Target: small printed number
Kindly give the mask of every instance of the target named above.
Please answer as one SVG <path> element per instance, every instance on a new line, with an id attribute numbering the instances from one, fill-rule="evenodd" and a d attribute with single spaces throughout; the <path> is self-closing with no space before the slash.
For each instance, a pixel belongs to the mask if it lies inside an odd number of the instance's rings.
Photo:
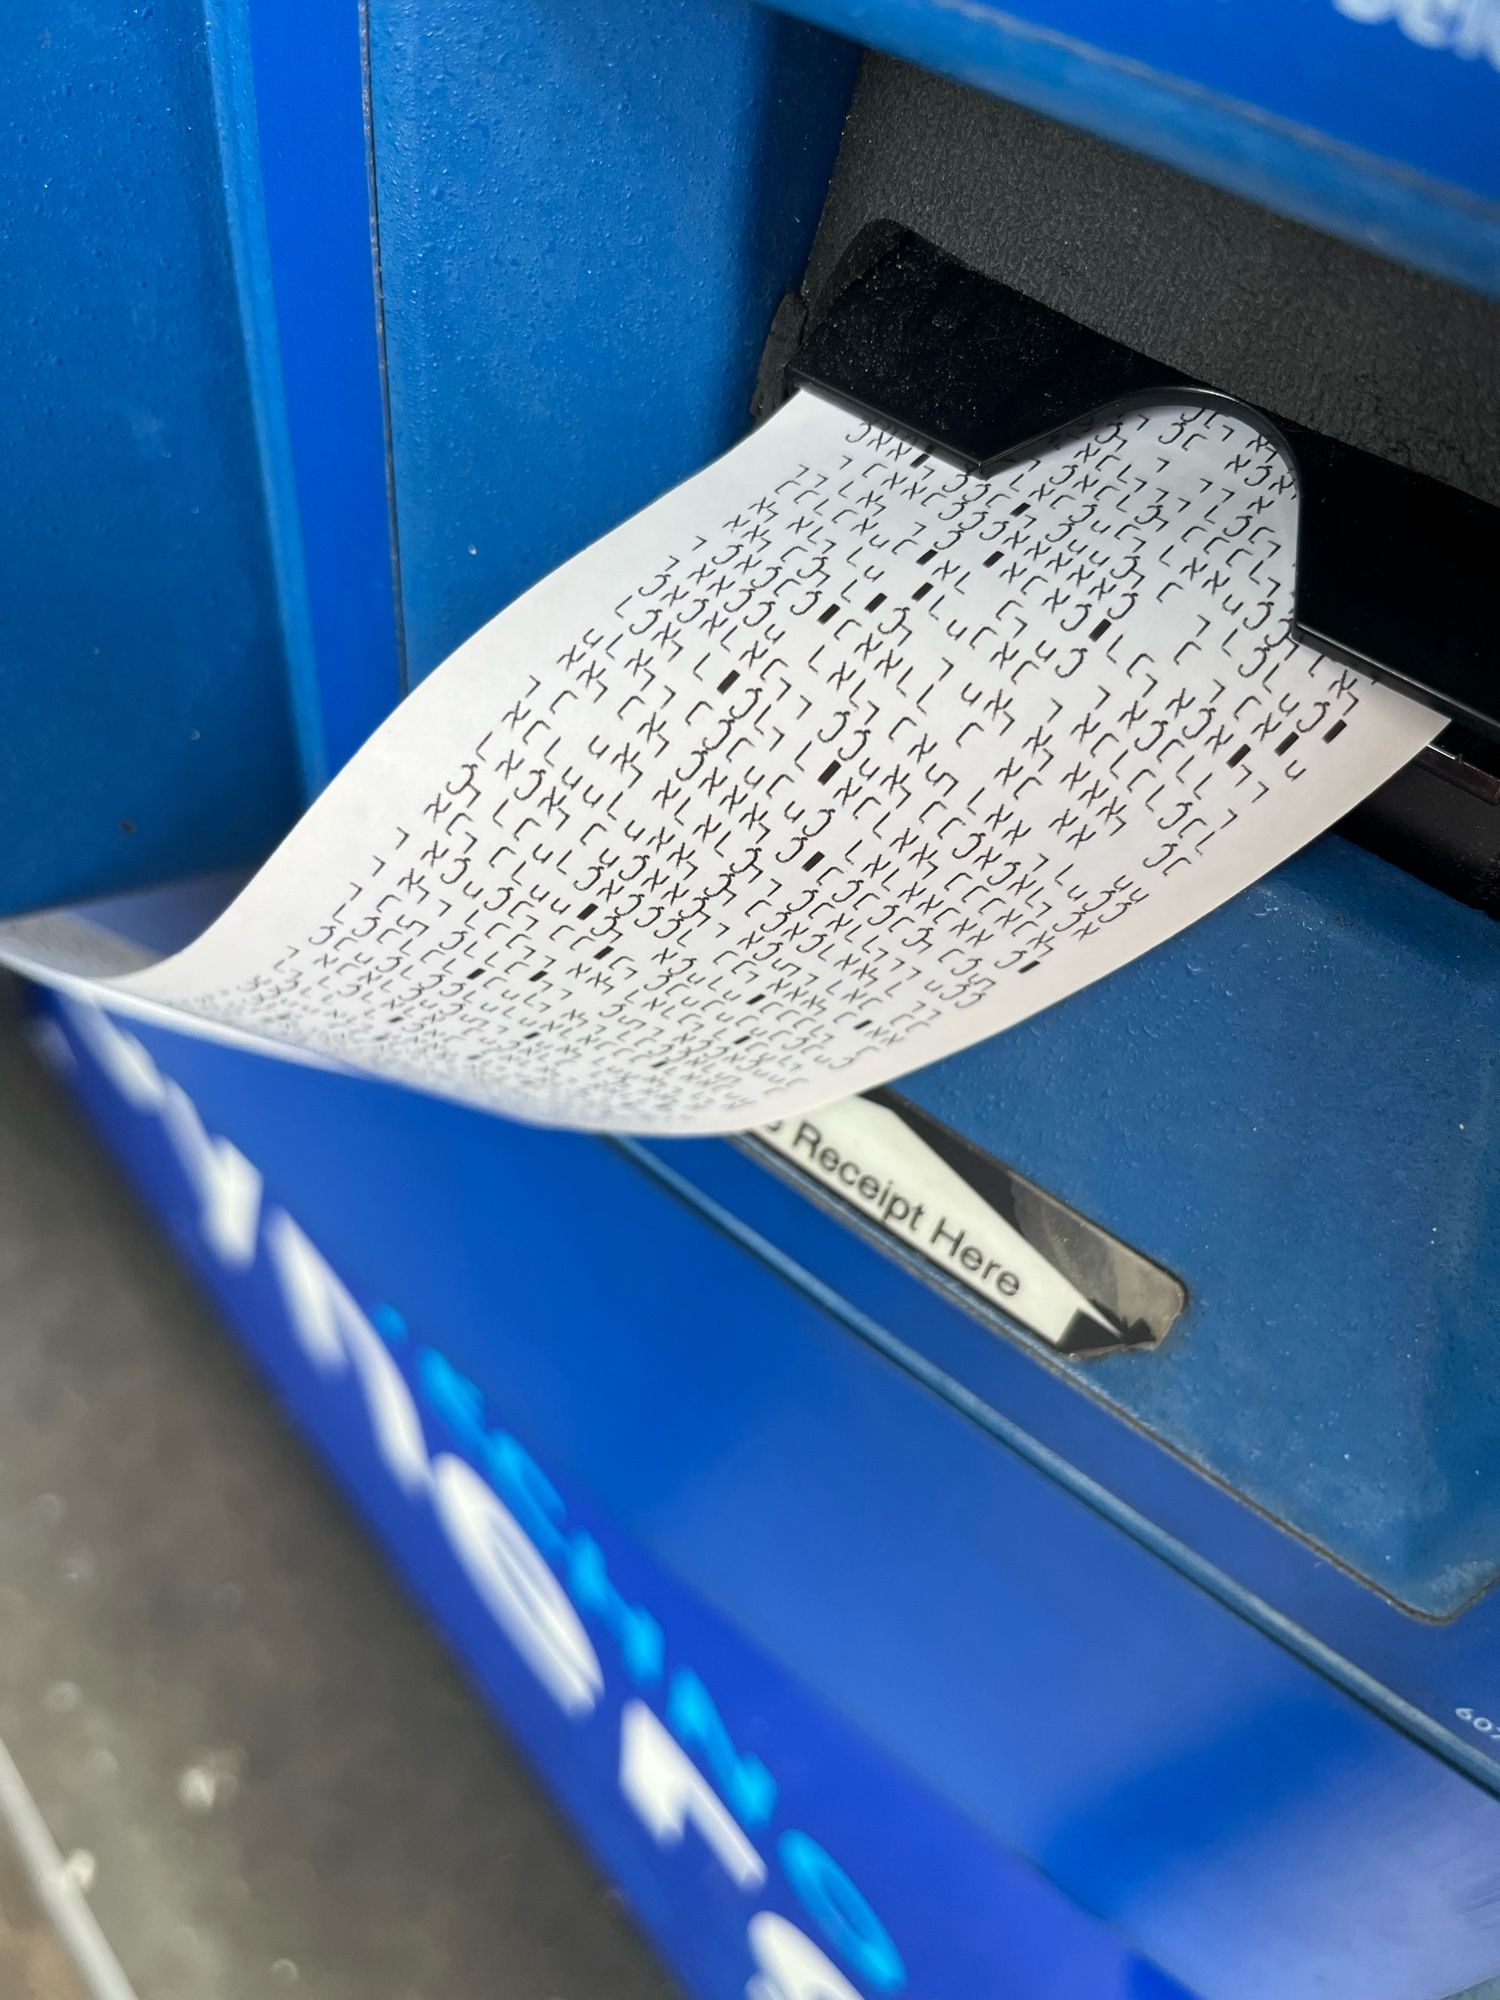
<path id="1" fill-rule="evenodd" d="M 1478 1733 L 1485 1735 L 1493 1735 L 1500 1736 L 1500 1722 L 1493 1721 L 1488 1717 L 1477 1713 L 1470 1707 L 1460 1707 L 1455 1712 L 1458 1719 L 1467 1723 Z"/>

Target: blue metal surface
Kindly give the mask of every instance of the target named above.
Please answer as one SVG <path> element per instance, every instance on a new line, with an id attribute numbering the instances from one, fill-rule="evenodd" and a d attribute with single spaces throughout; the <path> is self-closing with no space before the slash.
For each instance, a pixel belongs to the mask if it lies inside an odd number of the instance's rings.
<path id="1" fill-rule="evenodd" d="M 67 8 L 16 0 L 0 28 L 0 255 L 13 283 L 0 347 L 5 475 L 0 501 L 0 805 L 4 818 L 0 910 L 14 910 L 259 856 L 294 815 L 298 790 L 275 584 L 264 523 L 259 462 L 237 308 L 202 18 L 193 10 L 91 0 Z"/>
<path id="2" fill-rule="evenodd" d="M 1187 1313 L 1161 1349 L 1073 1366 L 1075 1391 L 1096 1396 L 1393 1598 L 1426 1616 L 1449 1617 L 1500 1573 L 1500 1392 L 1493 1375 L 1494 1298 L 1500 1286 L 1500 951 L 1492 922 L 1344 842 L 1330 838 L 1149 957 L 1023 1026 L 902 1082 L 915 1101 L 1181 1276 L 1190 1293 Z M 805 1202 L 756 1226 L 883 1318 L 889 1266 Z M 1004 1345 L 935 1295 L 921 1313 L 924 1347 L 980 1395 L 1003 1397 Z M 766 1198 L 705 1146 L 654 1149 L 751 1221 Z"/>
<path id="3" fill-rule="evenodd" d="M 602 1143 L 518 1129 L 420 1097 L 132 1028 L 152 1060 L 126 1059 L 93 1018 L 64 1009 L 80 1092 L 480 1679 L 527 1742 L 700 2000 L 741 2000 L 748 1974 L 746 1919 L 766 1903 L 810 1927 L 858 1996 L 905 1990 L 956 2000 L 982 1993 L 1162 1995 L 1162 1972 L 1205 2000 L 1356 1994 L 1363 2000 L 1429 2000 L 1483 1978 L 1500 1958 L 1500 1804 L 1141 1546 L 812 1299 Z M 676 1724 L 698 1769 L 756 1825 L 753 1754 L 779 1786 L 775 1873 L 729 1896 L 693 1822 L 680 1848 L 621 1812 L 613 1728 L 622 1679 L 670 1714 L 672 1668 L 698 1670 L 724 1733 Z M 520 1513 L 580 1615 L 605 1691 L 567 1729 L 514 1659 L 516 1591 L 477 1582 L 430 1469 L 442 1449 L 458 1452 Z M 786 1858 L 788 1821 L 835 1854 L 911 1976 L 882 1984 L 883 1955 L 862 1957 Z M 281 1208 L 358 1295 L 364 1315 L 301 1313 L 301 1340 L 287 1336 Z M 164 1124 L 151 1074 L 185 1089 L 215 1145 L 198 1145 L 180 1108 Z M 265 1176 L 263 1185 L 225 1159 L 225 1138 Z M 488 1550 L 512 1540 L 492 1514 Z"/>
<path id="4" fill-rule="evenodd" d="M 788 0 L 791 12 L 1093 131 L 1357 242 L 1489 293 L 1500 290 L 1500 21 L 1488 0 L 1140 0 L 1021 0 L 1007 8 L 982 0 Z"/>
<path id="5" fill-rule="evenodd" d="M 398 525 L 410 674 L 418 679 L 506 602 L 570 554 L 722 450 L 744 430 L 758 356 L 779 294 L 799 281 L 820 210 L 852 81 L 852 50 L 742 0 L 651 0 L 476 9 L 464 0 L 371 0 L 371 77 Z"/>

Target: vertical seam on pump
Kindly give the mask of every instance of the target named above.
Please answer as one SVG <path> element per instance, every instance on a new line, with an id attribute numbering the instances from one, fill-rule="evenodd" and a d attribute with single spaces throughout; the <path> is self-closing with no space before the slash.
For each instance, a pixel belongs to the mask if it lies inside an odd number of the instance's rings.
<path id="1" fill-rule="evenodd" d="M 399 689 L 403 696 L 410 688 L 402 580 L 392 414 L 389 375 L 381 240 L 369 0 L 359 0 L 361 86 L 369 209 L 371 266 L 383 429 L 390 564 Z"/>
<path id="2" fill-rule="evenodd" d="M 293 470 L 266 220 L 258 166 L 258 128 L 244 0 L 206 0 L 203 18 L 231 263 L 281 633 L 288 674 L 293 725 L 305 796 L 314 797 L 327 781 L 328 770 L 299 507 Z"/>

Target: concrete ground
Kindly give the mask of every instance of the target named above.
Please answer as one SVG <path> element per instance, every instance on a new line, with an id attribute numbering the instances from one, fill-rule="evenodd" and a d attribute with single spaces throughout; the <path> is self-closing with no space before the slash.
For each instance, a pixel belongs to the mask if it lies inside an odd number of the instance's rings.
<path id="1" fill-rule="evenodd" d="M 320 2000 L 667 2000 L 673 1990 L 602 1882 L 343 1509 L 22 1036 L 14 1007 L 0 1004 L 0 1994 L 7 2000 L 264 2000 L 299 1991 Z"/>

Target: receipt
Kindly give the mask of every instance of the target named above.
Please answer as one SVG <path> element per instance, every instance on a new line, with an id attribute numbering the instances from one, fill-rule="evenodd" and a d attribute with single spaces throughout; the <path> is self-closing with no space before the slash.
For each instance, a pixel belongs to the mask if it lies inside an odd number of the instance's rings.
<path id="1" fill-rule="evenodd" d="M 0 926 L 0 955 L 34 975 L 167 1025 L 365 1071 L 535 1122 L 666 1135 L 745 1129 L 850 1096 L 1010 1027 L 1149 950 L 1245 887 L 1341 816 L 1431 740 L 1442 718 L 1291 636 L 1296 485 L 1265 438 L 1224 412 L 1191 406 L 1133 413 L 976 479 L 804 392 L 730 453 L 565 565 L 492 620 L 410 695 L 308 812 L 221 918 L 178 955 L 124 972 L 60 941 L 56 917 Z"/>

